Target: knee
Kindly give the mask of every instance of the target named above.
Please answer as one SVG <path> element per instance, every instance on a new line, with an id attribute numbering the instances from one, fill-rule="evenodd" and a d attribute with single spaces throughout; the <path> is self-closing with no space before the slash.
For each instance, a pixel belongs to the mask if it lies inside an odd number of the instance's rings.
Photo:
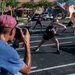
<path id="1" fill-rule="evenodd" d="M 56 38 L 56 44 L 59 44 L 59 42 Z"/>

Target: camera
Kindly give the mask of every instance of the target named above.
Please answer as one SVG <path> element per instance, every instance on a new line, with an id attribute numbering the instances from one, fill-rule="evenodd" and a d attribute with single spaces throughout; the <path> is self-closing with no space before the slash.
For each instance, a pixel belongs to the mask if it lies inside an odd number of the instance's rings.
<path id="1" fill-rule="evenodd" d="M 17 48 L 19 47 L 19 42 L 22 42 L 22 36 L 21 38 L 20 28 L 16 28 L 16 32 L 13 43 L 12 47 Z M 31 27 L 26 27 L 22 28 L 22 29 L 24 36 L 26 34 L 26 30 L 23 28 L 27 28 L 29 32 L 29 28 Z"/>
<path id="2" fill-rule="evenodd" d="M 16 39 L 21 39 L 21 37 L 20 28 L 16 28 L 15 40 Z M 27 28 L 30 34 L 29 28 L 31 27 L 25 26 L 27 27 L 23 27 L 22 29 L 24 36 L 26 34 L 26 30 L 23 28 Z"/>
<path id="3" fill-rule="evenodd" d="M 19 28 L 16 28 L 16 33 L 14 38 L 17 39 L 21 39 L 21 35 L 20 30 Z M 26 33 L 26 30 L 24 29 L 22 29 L 22 30 L 25 36 Z"/>

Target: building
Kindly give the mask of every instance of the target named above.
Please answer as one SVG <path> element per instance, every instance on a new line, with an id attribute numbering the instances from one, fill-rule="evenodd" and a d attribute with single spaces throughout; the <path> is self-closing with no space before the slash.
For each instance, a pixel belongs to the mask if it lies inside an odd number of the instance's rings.
<path id="1" fill-rule="evenodd" d="M 35 2 L 39 2 L 41 0 L 18 0 L 16 1 L 23 2 L 31 2 L 29 1 Z M 54 0 L 46 0 L 50 2 L 56 1 Z"/>
<path id="2" fill-rule="evenodd" d="M 35 2 L 36 3 L 40 1 L 41 0 L 16 0 L 22 3 L 29 2 Z M 38 8 L 40 9 L 35 11 L 38 13 L 42 13 L 43 11 L 43 9 L 42 8 Z M 56 1 L 54 0 L 46 0 L 50 2 Z"/>

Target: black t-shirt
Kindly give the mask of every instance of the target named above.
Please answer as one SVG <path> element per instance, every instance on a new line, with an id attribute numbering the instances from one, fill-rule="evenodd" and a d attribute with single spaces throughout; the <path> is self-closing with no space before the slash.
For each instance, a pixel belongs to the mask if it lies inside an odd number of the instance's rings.
<path id="1" fill-rule="evenodd" d="M 53 26 L 48 26 L 46 29 L 44 36 L 43 34 L 43 39 L 48 40 L 54 37 L 56 35 L 52 32 L 53 31 L 51 30 L 56 28 Z"/>
<path id="2" fill-rule="evenodd" d="M 46 34 L 49 35 L 54 35 L 52 31 L 52 29 L 56 29 L 55 28 L 54 26 L 48 26 L 46 29 Z"/>

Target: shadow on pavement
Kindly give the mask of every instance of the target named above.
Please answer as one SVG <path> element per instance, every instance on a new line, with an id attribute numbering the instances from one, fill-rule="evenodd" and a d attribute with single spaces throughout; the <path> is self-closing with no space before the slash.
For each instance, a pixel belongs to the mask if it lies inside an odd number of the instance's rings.
<path id="1" fill-rule="evenodd" d="M 60 46 L 60 50 L 73 54 L 75 54 L 75 45 L 68 45 L 64 46 Z"/>

